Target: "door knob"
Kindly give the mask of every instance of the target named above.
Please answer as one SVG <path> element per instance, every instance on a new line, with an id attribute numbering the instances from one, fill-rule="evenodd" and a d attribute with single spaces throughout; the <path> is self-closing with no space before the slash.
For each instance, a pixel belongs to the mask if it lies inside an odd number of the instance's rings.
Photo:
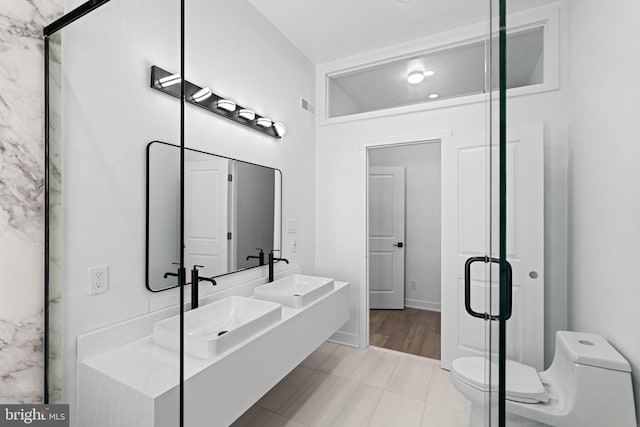
<path id="1" fill-rule="evenodd" d="M 393 244 L 394 247 L 403 248 L 403 242 L 398 242 L 397 244 Z"/>

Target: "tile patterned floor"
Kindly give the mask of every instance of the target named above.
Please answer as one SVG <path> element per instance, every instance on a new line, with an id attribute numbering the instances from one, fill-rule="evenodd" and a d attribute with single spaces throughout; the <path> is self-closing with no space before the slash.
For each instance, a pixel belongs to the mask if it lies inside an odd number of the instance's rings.
<path id="1" fill-rule="evenodd" d="M 452 385 L 447 371 L 440 369 L 440 361 L 372 346 L 365 350 L 325 342 L 234 423 L 232 427 L 450 427 L 468 427 L 470 404 Z"/>

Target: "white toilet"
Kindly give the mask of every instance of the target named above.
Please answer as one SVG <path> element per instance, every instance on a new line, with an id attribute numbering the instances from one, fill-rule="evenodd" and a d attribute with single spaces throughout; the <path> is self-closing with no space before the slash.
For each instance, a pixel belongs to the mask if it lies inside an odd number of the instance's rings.
<path id="1" fill-rule="evenodd" d="M 533 368 L 513 361 L 507 361 L 506 369 L 507 373 L 506 395 L 507 403 L 507 426 L 532 426 L 601 427 L 605 426 L 626 427 L 636 427 L 635 407 L 633 395 L 630 364 L 600 335 L 563 331 L 556 333 L 556 343 L 554 359 L 549 369 L 539 373 Z M 451 379 L 456 388 L 472 402 L 470 427 L 484 427 L 485 411 L 489 391 L 485 381 L 486 361 L 483 357 L 467 357 L 454 360 L 452 364 Z M 497 404 L 497 384 L 493 385 L 492 403 Z M 494 364 L 492 376 L 497 377 L 497 365 Z"/>

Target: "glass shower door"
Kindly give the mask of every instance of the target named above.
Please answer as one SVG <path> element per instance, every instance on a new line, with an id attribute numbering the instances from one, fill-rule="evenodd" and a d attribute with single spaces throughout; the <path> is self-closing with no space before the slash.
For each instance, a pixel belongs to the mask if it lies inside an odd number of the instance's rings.
<path id="1" fill-rule="evenodd" d="M 159 61 L 180 70 L 180 0 L 105 0 L 82 4 L 45 29 L 46 117 L 46 281 L 45 402 L 69 404 L 70 426 L 179 426 L 181 421 L 180 388 L 180 329 L 177 320 L 162 331 L 162 344 L 154 331 L 157 324 L 165 319 L 180 318 L 179 288 L 153 293 L 144 283 L 158 285 L 168 280 L 176 287 L 180 249 L 177 219 L 180 213 L 174 201 L 172 208 L 159 211 L 149 200 L 149 176 L 153 176 L 155 165 L 149 163 L 146 147 L 151 141 L 162 140 L 180 144 L 180 103 L 157 95 L 150 87 L 151 65 Z M 171 257 L 163 267 L 145 279 L 145 224 L 152 213 L 167 216 L 166 226 L 151 229 L 152 246 Z M 180 157 L 175 156 L 162 168 L 180 172 Z M 179 191 L 179 174 L 164 184 Z"/>
<path id="2" fill-rule="evenodd" d="M 634 270 L 638 255 L 638 121 L 640 110 L 637 94 L 638 44 L 637 22 L 640 12 L 637 2 L 625 1 L 610 5 L 595 1 L 570 0 L 562 2 L 545 2 L 525 9 L 520 1 L 508 0 L 501 5 L 500 18 L 506 23 L 506 50 L 501 53 L 501 107 L 506 116 L 501 141 L 501 181 L 506 185 L 499 196 L 507 214 L 501 217 L 501 261 L 509 261 L 513 267 L 512 298 L 503 286 L 501 300 L 512 303 L 512 317 L 500 319 L 505 341 L 500 343 L 500 367 L 504 373 L 500 398 L 502 427 L 533 422 L 552 425 L 635 426 L 638 404 L 636 375 L 638 355 L 637 332 L 626 326 L 639 320 L 637 305 L 639 293 Z M 524 31 L 539 34 L 523 43 L 510 38 L 513 34 Z M 521 72 L 527 63 L 532 65 L 529 73 Z M 613 354 L 620 364 L 612 365 Z M 636 399 L 631 387 L 636 382 Z M 617 385 L 607 389 L 610 380 Z"/>

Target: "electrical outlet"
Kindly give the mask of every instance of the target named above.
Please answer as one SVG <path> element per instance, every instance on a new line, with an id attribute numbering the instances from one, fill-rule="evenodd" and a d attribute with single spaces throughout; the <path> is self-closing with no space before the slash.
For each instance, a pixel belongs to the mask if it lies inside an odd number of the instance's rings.
<path id="1" fill-rule="evenodd" d="M 292 240 L 291 247 L 292 252 L 296 252 L 298 248 L 298 240 L 299 239 L 295 238 Z"/>
<path id="2" fill-rule="evenodd" d="M 90 277 L 90 287 L 89 294 L 92 295 L 97 294 L 104 293 L 108 291 L 108 266 L 102 266 L 100 267 L 93 267 L 89 269 Z"/>
<path id="3" fill-rule="evenodd" d="M 410 289 L 415 290 L 417 289 L 417 284 L 416 280 L 411 280 L 410 283 Z"/>

